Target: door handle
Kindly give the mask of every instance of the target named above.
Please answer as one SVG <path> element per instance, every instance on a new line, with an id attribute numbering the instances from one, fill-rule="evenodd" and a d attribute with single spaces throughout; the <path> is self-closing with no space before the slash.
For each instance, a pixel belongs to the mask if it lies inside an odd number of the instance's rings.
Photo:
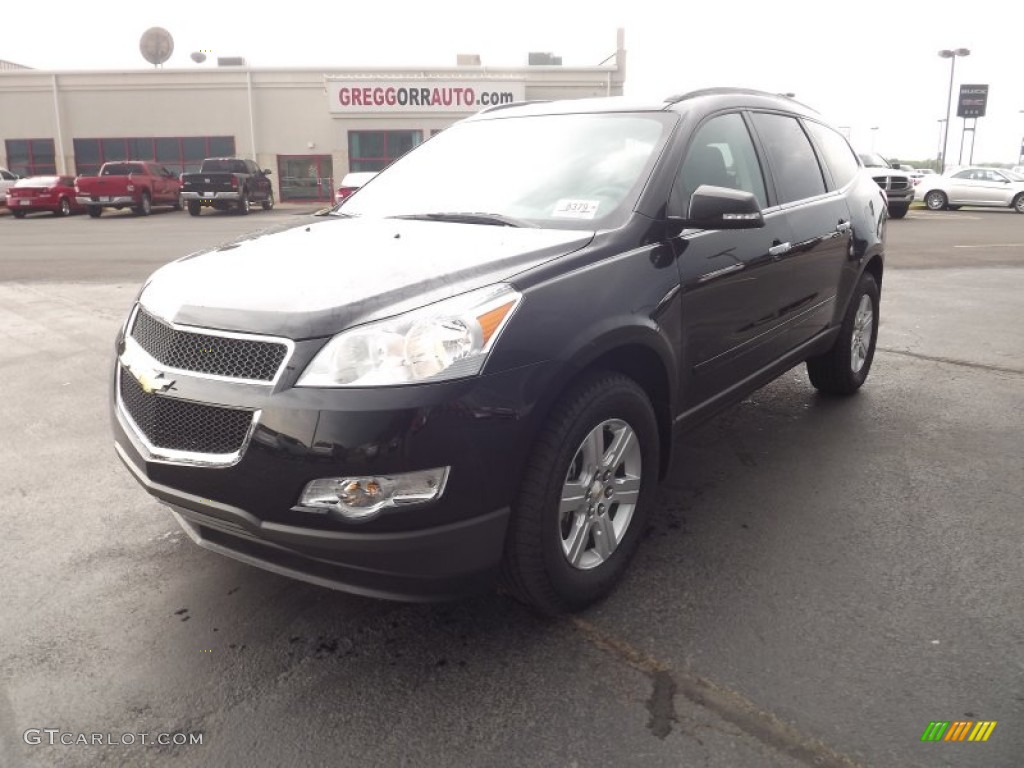
<path id="1" fill-rule="evenodd" d="M 769 256 L 774 259 L 778 258 L 787 253 L 791 250 L 791 243 L 787 242 L 780 242 L 776 241 L 768 250 Z"/>
<path id="2" fill-rule="evenodd" d="M 836 232 L 840 234 L 844 234 L 852 230 L 852 223 L 848 222 L 840 221 L 836 228 Z"/>

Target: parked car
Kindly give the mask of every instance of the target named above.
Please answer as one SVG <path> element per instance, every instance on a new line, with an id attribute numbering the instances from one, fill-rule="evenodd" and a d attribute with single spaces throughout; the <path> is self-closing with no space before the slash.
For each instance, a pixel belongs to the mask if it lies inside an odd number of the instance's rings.
<path id="1" fill-rule="evenodd" d="M 0 167 L 0 203 L 6 204 L 6 193 L 14 184 L 19 178 L 19 176 L 5 168 Z"/>
<path id="2" fill-rule="evenodd" d="M 906 215 L 914 198 L 914 184 L 909 174 L 905 171 L 892 167 L 882 156 L 875 153 L 860 153 L 859 157 L 879 187 L 885 191 L 888 203 L 888 211 L 891 218 L 901 219 Z"/>
<path id="3" fill-rule="evenodd" d="M 85 207 L 91 217 L 100 217 L 104 208 L 112 207 L 118 210 L 129 207 L 138 215 L 149 215 L 153 206 L 169 206 L 181 210 L 180 188 L 181 184 L 179 177 L 168 169 L 154 163 L 139 161 L 106 162 L 101 168 L 98 176 L 78 176 L 75 185 L 77 202 Z"/>
<path id="4" fill-rule="evenodd" d="M 73 177 L 49 175 L 19 179 L 6 193 L 6 203 L 15 218 L 23 218 L 29 213 L 44 211 L 60 216 L 67 216 L 74 212 L 81 212 L 84 208 L 77 203 Z"/>
<path id="5" fill-rule="evenodd" d="M 732 88 L 697 91 L 641 107 L 615 98 L 503 106 L 468 117 L 400 158 L 331 215 L 296 222 L 167 264 L 148 279 L 117 337 L 111 397 L 115 450 L 142 487 L 168 506 L 189 536 L 202 547 L 288 576 L 365 595 L 402 599 L 448 598 L 485 589 L 498 578 L 519 598 L 550 614 L 580 609 L 610 592 L 644 536 L 658 481 L 670 467 L 673 438 L 805 360 L 812 385 L 828 395 L 852 395 L 865 383 L 875 351 L 886 227 L 885 199 L 844 138 L 815 112 L 786 97 Z"/>
<path id="6" fill-rule="evenodd" d="M 203 161 L 197 173 L 182 174 L 181 198 L 192 216 L 200 215 L 202 207 L 212 207 L 219 210 L 227 210 L 233 208 L 243 215 L 249 213 L 252 204 L 260 204 L 265 211 L 274 208 L 274 192 L 269 177 L 270 169 L 261 169 L 254 161 L 236 158 L 208 158 Z"/>
<path id="7" fill-rule="evenodd" d="M 1019 213 L 1024 213 L 1024 181 L 1011 172 L 995 168 L 969 167 L 941 176 L 930 176 L 917 187 L 916 195 L 930 210 L 937 211 L 950 209 L 955 210 L 964 205 L 991 207 L 1010 207 Z"/>
<path id="8" fill-rule="evenodd" d="M 335 192 L 334 200 L 335 204 L 340 203 L 377 175 L 377 172 L 350 172 L 344 176 L 340 184 Z"/>

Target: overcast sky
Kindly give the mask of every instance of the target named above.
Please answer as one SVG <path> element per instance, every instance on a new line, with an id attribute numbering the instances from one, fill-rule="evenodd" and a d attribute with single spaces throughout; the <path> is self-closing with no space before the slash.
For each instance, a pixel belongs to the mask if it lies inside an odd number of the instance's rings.
<path id="1" fill-rule="evenodd" d="M 562 56 L 565 65 L 593 65 L 615 52 L 616 28 L 625 28 L 627 52 L 626 95 L 659 100 L 670 93 L 717 85 L 743 86 L 793 94 L 840 126 L 850 126 L 855 147 L 909 160 L 936 156 L 949 85 L 950 61 L 936 56 L 942 48 L 969 48 L 973 54 L 956 62 L 956 83 L 989 83 L 988 115 L 979 120 L 974 161 L 1016 162 L 1024 130 L 1024 90 L 1020 73 L 1024 46 L 1018 26 L 1023 14 L 1012 2 L 963 3 L 955 18 L 930 4 L 871 0 L 848 3 L 795 0 L 691 3 L 666 0 L 625 0 L 619 3 L 524 0 L 485 3 L 456 0 L 367 2 L 269 3 L 181 0 L 157 4 L 106 0 L 98 5 L 72 0 L 47 3 L 4 3 L 0 58 L 40 69 L 114 69 L 147 67 L 138 50 L 139 36 L 150 26 L 162 26 L 172 33 L 176 48 L 166 67 L 196 67 L 188 55 L 195 50 L 213 51 L 209 57 L 241 55 L 254 67 L 305 66 L 316 67 L 453 66 L 456 53 L 479 53 L 487 66 L 525 65 L 527 51 L 549 51 Z M 948 154 L 956 163 L 961 135 L 954 102 Z"/>

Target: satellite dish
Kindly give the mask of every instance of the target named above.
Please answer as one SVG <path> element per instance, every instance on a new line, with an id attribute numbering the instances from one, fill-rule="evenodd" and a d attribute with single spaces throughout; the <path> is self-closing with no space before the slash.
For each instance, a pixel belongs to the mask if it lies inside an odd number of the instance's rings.
<path id="1" fill-rule="evenodd" d="M 174 50 L 173 39 L 167 30 L 160 27 L 153 27 L 145 31 L 140 40 L 140 50 L 143 56 L 147 61 L 155 66 L 159 66 L 169 59 Z"/>
<path id="2" fill-rule="evenodd" d="M 202 63 L 207 59 L 206 54 L 200 51 L 195 52 L 191 53 L 191 58 L 194 62 L 198 64 Z"/>

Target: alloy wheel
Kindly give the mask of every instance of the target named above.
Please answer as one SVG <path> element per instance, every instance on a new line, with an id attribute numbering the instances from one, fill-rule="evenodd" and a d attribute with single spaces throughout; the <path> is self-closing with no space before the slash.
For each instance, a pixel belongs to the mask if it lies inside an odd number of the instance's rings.
<path id="1" fill-rule="evenodd" d="M 559 509 L 559 527 L 562 551 L 569 564 L 581 571 L 597 567 L 609 559 L 625 536 L 638 501 L 642 475 L 642 461 L 639 441 L 631 426 L 619 419 L 609 419 L 594 427 L 580 444 L 569 467 L 562 491 Z"/>

